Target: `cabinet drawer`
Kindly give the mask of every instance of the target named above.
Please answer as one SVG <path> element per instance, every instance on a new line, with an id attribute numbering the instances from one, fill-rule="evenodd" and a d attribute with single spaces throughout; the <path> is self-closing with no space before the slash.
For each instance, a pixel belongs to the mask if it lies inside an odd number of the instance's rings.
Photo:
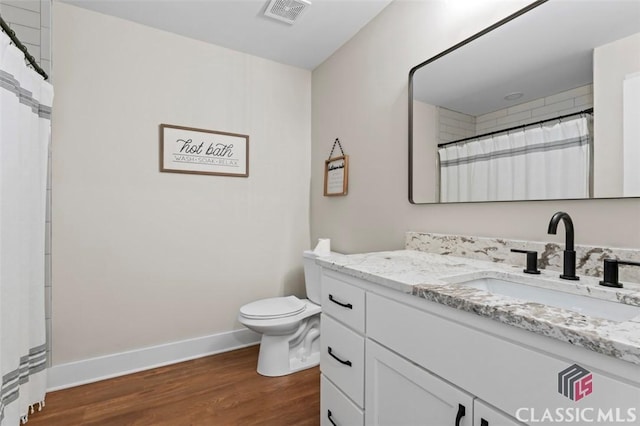
<path id="1" fill-rule="evenodd" d="M 322 306 L 323 312 L 337 319 L 360 333 L 364 333 L 365 329 L 365 292 L 361 289 L 324 274 L 322 278 Z"/>
<path id="2" fill-rule="evenodd" d="M 322 373 L 336 385 L 360 407 L 363 407 L 364 399 L 364 338 L 326 315 L 322 313 L 321 324 L 321 352 L 320 365 Z"/>
<path id="3" fill-rule="evenodd" d="M 320 422 L 321 426 L 334 426 L 332 424 L 350 426 L 362 426 L 364 422 L 363 412 L 352 402 L 335 386 L 323 375 L 321 378 L 321 395 Z"/>

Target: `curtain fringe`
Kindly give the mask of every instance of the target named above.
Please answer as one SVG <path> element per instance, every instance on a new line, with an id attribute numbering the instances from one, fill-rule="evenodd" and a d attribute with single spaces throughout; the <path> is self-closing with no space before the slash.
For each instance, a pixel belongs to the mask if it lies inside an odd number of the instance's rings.
<path id="1" fill-rule="evenodd" d="M 29 415 L 30 415 L 34 414 L 36 405 L 38 406 L 37 411 L 39 412 L 46 406 L 44 398 L 43 400 L 33 404 L 29 406 L 29 407 L 27 414 L 21 416 L 20 421 L 21 424 L 25 424 L 27 423 L 29 419 Z"/>

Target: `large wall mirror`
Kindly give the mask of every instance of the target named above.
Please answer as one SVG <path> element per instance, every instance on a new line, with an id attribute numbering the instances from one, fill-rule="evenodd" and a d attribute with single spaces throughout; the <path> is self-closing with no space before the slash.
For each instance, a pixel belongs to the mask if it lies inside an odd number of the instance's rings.
<path id="1" fill-rule="evenodd" d="M 409 76 L 409 200 L 413 203 L 467 202 L 640 197 L 640 0 L 545 0 L 535 2 L 516 13 L 411 69 Z"/>

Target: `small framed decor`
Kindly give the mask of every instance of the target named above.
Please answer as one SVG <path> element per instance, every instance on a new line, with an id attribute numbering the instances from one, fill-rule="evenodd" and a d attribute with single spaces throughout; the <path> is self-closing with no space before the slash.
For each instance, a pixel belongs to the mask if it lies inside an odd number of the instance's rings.
<path id="1" fill-rule="evenodd" d="M 160 124 L 160 171 L 165 172 L 245 177 L 249 176 L 249 136 L 240 134 L 201 129 L 165 124 Z"/>
<path id="2" fill-rule="evenodd" d="M 345 155 L 339 140 L 337 137 L 331 151 L 329 157 L 325 162 L 324 179 L 324 196 L 342 196 L 347 195 L 348 185 L 348 155 Z M 333 157 L 332 156 L 337 143 L 342 154 L 341 156 Z"/>

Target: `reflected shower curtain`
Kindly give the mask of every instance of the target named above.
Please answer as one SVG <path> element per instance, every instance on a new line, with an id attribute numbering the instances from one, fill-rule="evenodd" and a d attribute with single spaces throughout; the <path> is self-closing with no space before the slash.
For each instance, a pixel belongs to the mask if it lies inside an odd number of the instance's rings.
<path id="1" fill-rule="evenodd" d="M 50 120 L 53 89 L 41 76 L 26 66 L 23 55 L 4 33 L 0 33 L 0 370 L 0 426 L 12 426 L 26 421 L 30 408 L 39 403 L 41 408 L 44 401 L 46 385 L 46 347 L 44 298 L 46 189 L 48 149 L 51 129 Z"/>
<path id="2" fill-rule="evenodd" d="M 579 117 L 545 125 L 540 125 L 439 148 L 440 164 L 440 194 L 442 202 L 520 200 L 561 199 L 584 198 L 589 196 L 590 144 L 588 117 Z"/>

